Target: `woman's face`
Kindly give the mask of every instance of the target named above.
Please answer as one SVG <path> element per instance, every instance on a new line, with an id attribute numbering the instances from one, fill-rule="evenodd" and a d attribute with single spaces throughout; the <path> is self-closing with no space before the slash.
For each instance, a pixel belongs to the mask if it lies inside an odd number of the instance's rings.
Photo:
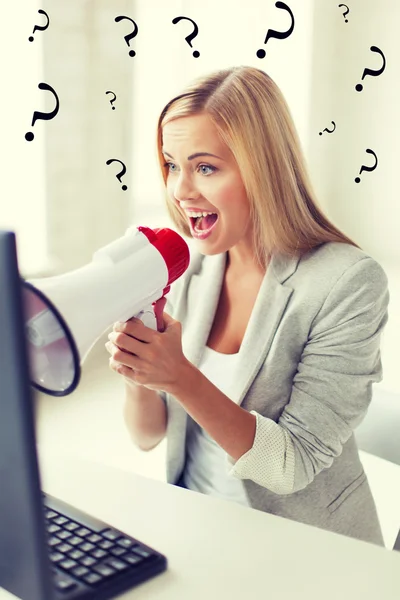
<path id="1" fill-rule="evenodd" d="M 231 259 L 238 258 L 238 264 L 245 261 L 249 255 L 253 256 L 249 243 L 250 238 L 249 229 L 250 219 L 249 204 L 236 162 L 228 147 L 219 137 L 216 129 L 206 113 L 193 116 L 182 117 L 170 122 L 163 127 L 163 154 L 168 165 L 167 190 L 171 201 L 180 208 L 190 224 L 190 211 L 215 212 L 219 217 L 209 236 L 202 240 L 196 238 L 201 254 L 212 255 L 230 250 Z M 214 156 L 205 156 L 206 152 Z M 193 237 L 193 228 L 192 224 L 191 229 Z"/>

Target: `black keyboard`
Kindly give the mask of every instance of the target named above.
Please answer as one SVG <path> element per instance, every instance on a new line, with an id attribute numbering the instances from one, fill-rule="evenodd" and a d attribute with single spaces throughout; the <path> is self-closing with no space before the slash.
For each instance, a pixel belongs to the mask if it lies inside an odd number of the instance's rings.
<path id="1" fill-rule="evenodd" d="M 68 599 L 93 598 L 97 600 L 106 600 L 145 581 L 167 569 L 166 557 L 148 546 L 99 520 L 47 494 L 43 494 L 45 517 L 48 535 L 49 555 L 53 570 L 54 584 L 58 593 L 56 597 Z"/>

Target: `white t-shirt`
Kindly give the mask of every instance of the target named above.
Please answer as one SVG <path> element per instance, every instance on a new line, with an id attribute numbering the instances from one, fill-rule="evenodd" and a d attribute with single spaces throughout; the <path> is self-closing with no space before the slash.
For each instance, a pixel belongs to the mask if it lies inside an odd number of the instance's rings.
<path id="1" fill-rule="evenodd" d="M 208 433 L 193 420 L 186 442 L 186 460 L 183 481 L 188 489 L 215 496 L 228 500 L 234 501 L 247 506 L 251 506 L 248 500 L 247 494 L 242 481 L 228 474 L 230 467 L 226 459 L 227 454 L 208 434 Z M 230 391 L 235 387 L 235 380 L 236 364 L 239 354 L 222 354 L 206 346 L 198 368 L 207 378 L 227 396 L 231 398 Z"/>

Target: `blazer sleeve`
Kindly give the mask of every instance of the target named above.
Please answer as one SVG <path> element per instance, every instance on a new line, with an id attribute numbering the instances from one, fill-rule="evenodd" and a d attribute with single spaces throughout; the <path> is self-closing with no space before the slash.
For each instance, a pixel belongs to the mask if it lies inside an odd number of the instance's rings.
<path id="1" fill-rule="evenodd" d="M 380 351 L 381 334 L 388 320 L 389 293 L 387 276 L 381 266 L 373 259 L 367 256 L 348 268 L 334 285 L 312 323 L 293 381 L 290 398 L 277 423 L 253 411 L 257 419 L 256 433 L 252 448 L 236 461 L 230 472 L 234 477 L 250 479 L 277 493 L 294 493 L 306 487 L 322 470 L 330 467 L 355 429 L 364 419 L 372 398 L 372 384 L 382 381 L 382 367 Z"/>

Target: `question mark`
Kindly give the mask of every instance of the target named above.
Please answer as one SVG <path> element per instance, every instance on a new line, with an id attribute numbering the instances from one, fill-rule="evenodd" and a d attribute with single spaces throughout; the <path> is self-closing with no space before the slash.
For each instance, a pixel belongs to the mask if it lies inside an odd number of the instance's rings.
<path id="1" fill-rule="evenodd" d="M 42 90 L 46 90 L 51 92 L 54 94 L 56 101 L 56 106 L 54 110 L 49 113 L 45 113 L 37 111 L 34 112 L 32 122 L 32 126 L 34 126 L 35 122 L 40 119 L 45 120 L 50 120 L 54 118 L 57 114 L 59 110 L 59 100 L 57 94 L 53 88 L 49 85 L 43 82 L 38 84 L 38 88 Z M 34 138 L 34 134 L 31 132 L 27 132 L 25 135 L 25 139 L 28 141 L 32 141 Z"/>
<path id="2" fill-rule="evenodd" d="M 384 72 L 386 65 L 386 61 L 385 57 L 383 53 L 379 48 L 375 46 L 371 46 L 370 50 L 378 53 L 382 56 L 383 60 L 383 64 L 382 68 L 376 71 L 368 69 L 369 68 L 364 69 L 362 80 L 363 80 L 366 75 L 377 76 L 378 76 Z M 362 84 L 357 84 L 355 88 L 358 92 L 362 92 L 363 88 Z"/>
<path id="3" fill-rule="evenodd" d="M 188 20 L 194 25 L 194 29 L 192 33 L 185 38 L 185 39 L 191 48 L 192 48 L 192 46 L 191 42 L 198 34 L 199 30 L 197 24 L 191 19 L 187 17 L 181 16 L 174 18 L 172 21 L 173 24 L 176 24 L 183 19 Z M 193 57 L 197 58 L 201 55 L 200 54 L 196 49 L 193 53 Z"/>
<path id="4" fill-rule="evenodd" d="M 33 30 L 33 34 L 34 34 L 36 30 L 44 31 L 48 28 L 49 24 L 49 17 L 45 11 L 40 9 L 39 8 L 38 13 L 43 14 L 47 17 L 47 23 L 44 27 L 35 25 Z M 32 36 L 31 36 L 28 38 L 30 42 L 33 42 L 34 41 L 34 37 Z"/>
<path id="5" fill-rule="evenodd" d="M 345 18 L 348 13 L 349 13 L 349 8 L 348 6 L 344 4 L 340 4 L 340 5 L 337 6 L 340 7 L 346 7 L 347 9 L 348 10 L 343 13 L 343 16 L 345 19 L 345 22 L 348 23 L 348 20 Z"/>
<path id="6" fill-rule="evenodd" d="M 266 44 L 270 38 L 284 39 L 290 36 L 294 29 L 295 20 L 292 12 L 289 6 L 282 2 L 279 1 L 275 3 L 275 7 L 288 11 L 292 19 L 292 23 L 289 29 L 285 32 L 280 32 L 270 29 L 268 31 L 265 39 L 264 44 Z M 256 54 L 258 58 L 264 58 L 266 54 L 265 50 L 259 49 Z"/>
<path id="7" fill-rule="evenodd" d="M 120 22 L 120 21 L 125 19 L 130 21 L 131 22 L 132 22 L 135 27 L 134 32 L 127 35 L 124 38 L 129 48 L 130 46 L 130 40 L 134 38 L 137 35 L 138 31 L 138 27 L 136 23 L 130 18 L 126 16 L 119 16 L 115 18 L 115 22 Z M 134 57 L 136 53 L 135 53 L 134 49 L 129 51 L 129 56 Z"/>
<path id="8" fill-rule="evenodd" d="M 333 126 L 334 124 L 334 129 L 330 130 L 327 128 L 324 129 L 323 132 L 319 132 L 319 135 L 322 135 L 324 131 L 327 131 L 329 133 L 333 133 L 335 131 L 336 127 L 335 122 L 332 121 Z"/>
<path id="9" fill-rule="evenodd" d="M 363 171 L 374 171 L 378 164 L 378 160 L 376 154 L 370 149 L 366 149 L 366 152 L 374 155 L 376 161 L 374 166 L 372 167 L 370 167 L 363 165 L 360 170 L 359 173 L 360 175 L 362 172 Z M 355 177 L 355 182 L 358 183 L 360 182 L 360 178 L 358 176 L 356 179 Z"/>
<path id="10" fill-rule="evenodd" d="M 119 162 L 122 166 L 123 167 L 122 169 L 116 176 L 120 183 L 122 183 L 121 179 L 122 177 L 126 172 L 126 168 L 125 164 L 121 161 L 117 159 L 110 159 L 106 161 L 106 165 L 110 165 L 113 162 Z M 125 191 L 127 190 L 127 186 L 126 185 L 122 185 L 122 190 Z"/>
<path id="11" fill-rule="evenodd" d="M 110 91 L 106 91 L 106 94 L 109 94 L 110 93 L 114 95 L 114 97 L 111 101 L 110 99 L 110 103 L 111 105 L 113 110 L 115 110 L 115 108 L 112 104 L 115 100 L 116 102 L 116 96 L 114 92 Z"/>

